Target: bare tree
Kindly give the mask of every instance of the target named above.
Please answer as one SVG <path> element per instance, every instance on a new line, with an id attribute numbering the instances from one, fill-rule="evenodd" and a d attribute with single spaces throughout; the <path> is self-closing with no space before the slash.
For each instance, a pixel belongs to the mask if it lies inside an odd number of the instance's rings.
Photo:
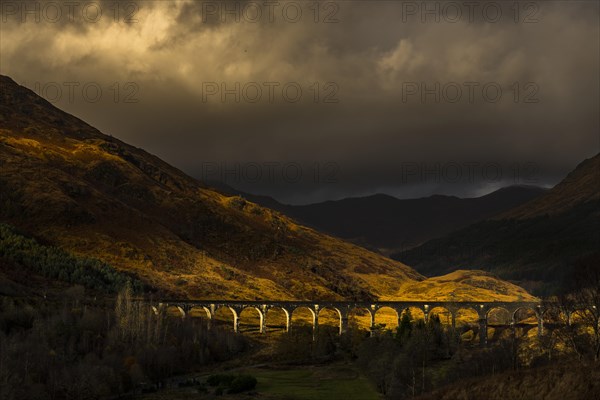
<path id="1" fill-rule="evenodd" d="M 600 253 L 595 253 L 577 261 L 565 283 L 565 289 L 558 299 L 559 308 L 563 310 L 566 326 L 567 340 L 578 354 L 581 359 L 584 353 L 590 353 L 584 347 L 591 347 L 591 352 L 595 361 L 600 361 Z M 581 336 L 590 338 L 589 343 L 582 345 Z M 580 322 L 583 327 L 583 336 L 581 326 L 570 322 Z M 578 320 L 572 320 L 575 312 Z"/>

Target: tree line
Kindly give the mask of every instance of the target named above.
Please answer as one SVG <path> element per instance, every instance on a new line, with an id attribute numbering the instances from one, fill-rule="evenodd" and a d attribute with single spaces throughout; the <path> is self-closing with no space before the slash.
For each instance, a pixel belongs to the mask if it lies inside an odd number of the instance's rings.
<path id="1" fill-rule="evenodd" d="M 132 289 L 127 287 L 121 291 L 110 309 L 84 304 L 82 296 L 72 293 L 83 293 L 83 288 L 78 289 L 66 291 L 64 304 L 60 306 L 45 303 L 38 305 L 22 304 L 23 300 L 2 297 L 0 312 L 0 398 L 8 400 L 56 400 L 67 399 L 92 400 L 137 392 L 145 388 L 164 386 L 167 377 L 191 372 L 201 367 L 229 359 L 247 350 L 247 343 L 244 337 L 216 327 L 210 329 L 198 319 L 168 317 L 163 309 L 155 313 L 147 304 L 132 300 Z"/>
<path id="2" fill-rule="evenodd" d="M 110 293 L 115 293 L 128 284 L 137 292 L 142 292 L 144 288 L 143 283 L 135 278 L 117 270 L 109 264 L 93 258 L 75 256 L 57 247 L 40 244 L 38 241 L 19 232 L 14 227 L 0 222 L 0 257 L 19 265 L 48 279 L 54 279 L 73 284 L 79 284 L 88 288 Z"/>

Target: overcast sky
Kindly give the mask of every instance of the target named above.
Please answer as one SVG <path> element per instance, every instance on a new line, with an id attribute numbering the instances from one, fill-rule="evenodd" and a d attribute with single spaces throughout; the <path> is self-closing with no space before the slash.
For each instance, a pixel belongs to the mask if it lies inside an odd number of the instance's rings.
<path id="1" fill-rule="evenodd" d="M 441 194 L 476 196 L 509 184 L 554 185 L 581 161 L 599 152 L 599 3 L 595 1 L 475 2 L 334 1 L 330 2 L 240 2 L 190 1 L 18 2 L 1 0 L 0 71 L 45 96 L 57 106 L 81 118 L 103 131 L 155 154 L 193 176 L 206 180 L 222 180 L 244 191 L 270 195 L 286 203 L 305 203 L 381 192 L 404 198 Z"/>

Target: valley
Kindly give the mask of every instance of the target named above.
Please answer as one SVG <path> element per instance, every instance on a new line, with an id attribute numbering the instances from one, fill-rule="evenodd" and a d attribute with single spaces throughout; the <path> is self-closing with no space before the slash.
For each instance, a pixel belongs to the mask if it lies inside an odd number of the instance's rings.
<path id="1" fill-rule="evenodd" d="M 584 162 L 565 181 L 547 192 L 534 188 L 506 188 L 475 200 L 435 197 L 406 202 L 391 198 L 357 199 L 314 206 L 313 222 L 328 214 L 334 227 L 355 211 L 342 203 L 392 202 L 391 208 L 371 205 L 380 215 L 365 214 L 363 221 L 373 222 L 402 208 L 418 222 L 429 210 L 427 202 L 442 204 L 456 220 L 440 223 L 440 230 L 431 230 L 438 216 L 432 214 L 421 240 L 450 231 L 450 238 L 433 239 L 391 258 L 362 246 L 322 232 L 294 211 L 268 208 L 240 195 L 212 188 L 145 151 L 107 135 L 54 106 L 6 76 L 0 76 L 0 328 L 0 389 L 9 399 L 44 398 L 108 399 L 116 397 L 154 399 L 246 398 L 250 393 L 261 398 L 298 400 L 343 397 L 348 399 L 417 398 L 443 389 L 453 394 L 453 386 L 475 377 L 483 387 L 488 376 L 523 369 L 534 375 L 539 367 L 556 368 L 555 360 L 579 361 L 586 372 L 600 342 L 598 327 L 588 322 L 597 316 L 594 305 L 596 259 L 583 257 L 593 245 L 598 193 L 589 189 L 595 178 L 598 156 Z M 540 277 L 517 265 L 528 259 L 555 259 L 544 267 L 547 275 L 568 282 L 580 270 L 577 303 L 559 295 L 536 297 L 517 283 Z M 539 236 L 550 237 L 545 244 L 563 240 L 558 254 L 539 245 Z M 558 275 L 566 260 L 578 264 Z M 515 242 L 532 253 L 518 253 Z"/>

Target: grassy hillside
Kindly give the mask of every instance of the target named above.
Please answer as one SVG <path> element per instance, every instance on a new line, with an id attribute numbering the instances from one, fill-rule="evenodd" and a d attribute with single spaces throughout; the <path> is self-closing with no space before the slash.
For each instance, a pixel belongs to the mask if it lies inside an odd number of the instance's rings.
<path id="1" fill-rule="evenodd" d="M 0 115 L 1 205 L 0 218 L 47 243 L 61 247 L 73 253 L 97 258 L 119 269 L 133 272 L 151 285 L 192 297 L 226 296 L 240 298 L 252 298 L 266 295 L 277 298 L 312 298 L 372 297 L 396 291 L 402 281 L 420 279 L 420 275 L 404 265 L 298 225 L 280 214 L 235 197 L 226 197 L 213 191 L 152 155 L 103 134 L 76 118 L 57 109 L 27 89 L 19 86 L 7 77 L 2 77 Z M 379 279 L 370 279 L 370 275 L 378 275 Z"/>
<path id="2" fill-rule="evenodd" d="M 7 77 L 0 77 L 0 221 L 11 225 L 45 245 L 58 247 L 75 257 L 92 258 L 121 271 L 134 275 L 147 285 L 184 297 L 195 298 L 357 299 L 397 296 L 406 283 L 415 285 L 424 278 L 406 265 L 300 225 L 283 215 L 235 196 L 222 195 L 152 155 L 104 134 L 73 116 L 63 112 Z M 479 288 L 473 286 L 471 295 L 483 296 Z"/>
<path id="3" fill-rule="evenodd" d="M 482 301 L 491 301 L 534 300 L 535 298 L 522 288 L 508 282 L 499 279 L 488 272 L 477 270 L 458 270 L 444 275 L 430 278 L 420 282 L 409 282 L 405 283 L 399 292 L 390 298 L 390 300 L 400 298 L 408 300 L 417 300 L 423 298 L 439 301 L 470 299 Z"/>

